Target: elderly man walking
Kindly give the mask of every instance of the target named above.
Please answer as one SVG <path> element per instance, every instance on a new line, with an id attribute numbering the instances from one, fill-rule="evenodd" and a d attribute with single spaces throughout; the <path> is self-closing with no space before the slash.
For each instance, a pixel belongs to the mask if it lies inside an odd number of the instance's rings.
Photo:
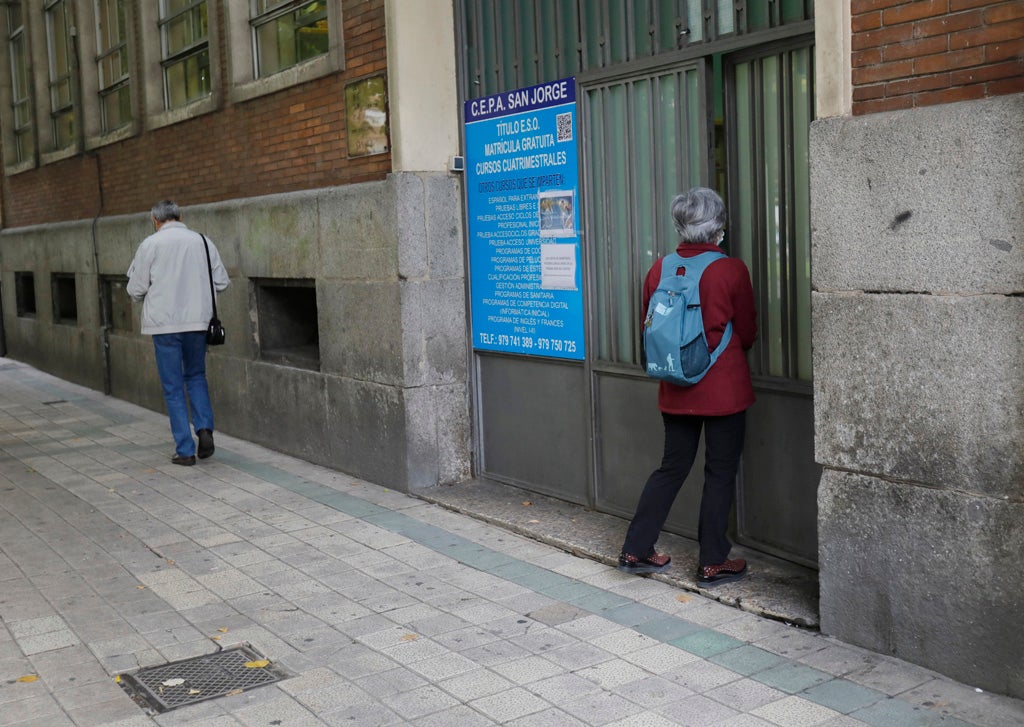
<path id="1" fill-rule="evenodd" d="M 213 431 L 214 423 L 205 370 L 206 333 L 213 311 L 206 247 L 208 247 L 213 286 L 219 293 L 231 283 L 216 247 L 197 232 L 189 230 L 181 221 L 181 209 L 172 201 L 166 200 L 156 204 L 151 211 L 156 232 L 142 241 L 128 270 L 127 294 L 136 302 L 143 302 L 141 333 L 153 336 L 156 361 L 175 445 L 172 463 L 186 466 L 195 465 L 196 457 L 207 458 L 214 453 Z M 190 420 L 199 441 L 197 450 L 190 426 Z"/>

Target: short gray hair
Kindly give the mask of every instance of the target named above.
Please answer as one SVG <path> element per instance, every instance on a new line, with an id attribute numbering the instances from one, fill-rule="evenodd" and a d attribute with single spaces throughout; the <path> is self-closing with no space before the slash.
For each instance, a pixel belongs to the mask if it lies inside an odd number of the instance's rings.
<path id="1" fill-rule="evenodd" d="M 726 225 L 727 216 L 724 202 L 715 191 L 704 187 L 695 187 L 675 197 L 671 204 L 671 213 L 674 226 L 682 242 L 695 243 L 714 243 L 718 234 Z"/>
<path id="2" fill-rule="evenodd" d="M 151 214 L 154 220 L 161 223 L 171 220 L 181 220 L 181 211 L 179 206 L 174 202 L 170 200 L 164 200 L 155 204 L 151 210 Z"/>

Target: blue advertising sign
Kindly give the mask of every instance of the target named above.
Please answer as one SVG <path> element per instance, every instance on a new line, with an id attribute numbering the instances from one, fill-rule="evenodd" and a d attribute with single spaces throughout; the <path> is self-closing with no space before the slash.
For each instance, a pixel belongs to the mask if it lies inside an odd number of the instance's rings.
<path id="1" fill-rule="evenodd" d="M 584 359 L 584 323 L 580 265 L 578 160 L 574 79 L 569 78 L 473 100 L 465 103 L 466 172 L 473 348 L 580 360 Z"/>

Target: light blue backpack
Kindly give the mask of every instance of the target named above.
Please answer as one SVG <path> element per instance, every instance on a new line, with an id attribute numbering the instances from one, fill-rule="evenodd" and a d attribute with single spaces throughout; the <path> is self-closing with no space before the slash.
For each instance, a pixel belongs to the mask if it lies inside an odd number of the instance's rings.
<path id="1" fill-rule="evenodd" d="M 672 253 L 664 258 L 662 264 L 662 277 L 649 302 L 643 333 L 647 376 L 682 386 L 690 386 L 700 381 L 726 348 L 732 336 L 732 322 L 728 323 L 720 342 L 714 351 L 709 351 L 702 316 L 699 288 L 700 279 L 706 267 L 716 260 L 725 257 L 725 253 L 708 251 L 688 258 Z M 684 274 L 676 275 L 678 267 L 685 267 Z"/>

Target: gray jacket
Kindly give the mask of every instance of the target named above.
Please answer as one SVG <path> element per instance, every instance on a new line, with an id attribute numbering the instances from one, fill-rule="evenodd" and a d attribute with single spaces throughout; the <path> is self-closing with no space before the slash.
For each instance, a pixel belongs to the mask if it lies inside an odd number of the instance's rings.
<path id="1" fill-rule="evenodd" d="M 127 294 L 136 302 L 143 301 L 142 334 L 160 334 L 206 330 L 213 311 L 206 255 L 203 249 L 203 240 L 199 233 L 189 230 L 183 223 L 171 220 L 164 223 L 158 231 L 142 241 L 128 270 Z M 211 240 L 209 247 L 214 286 L 218 292 L 228 287 L 230 281 L 216 247 Z"/>

